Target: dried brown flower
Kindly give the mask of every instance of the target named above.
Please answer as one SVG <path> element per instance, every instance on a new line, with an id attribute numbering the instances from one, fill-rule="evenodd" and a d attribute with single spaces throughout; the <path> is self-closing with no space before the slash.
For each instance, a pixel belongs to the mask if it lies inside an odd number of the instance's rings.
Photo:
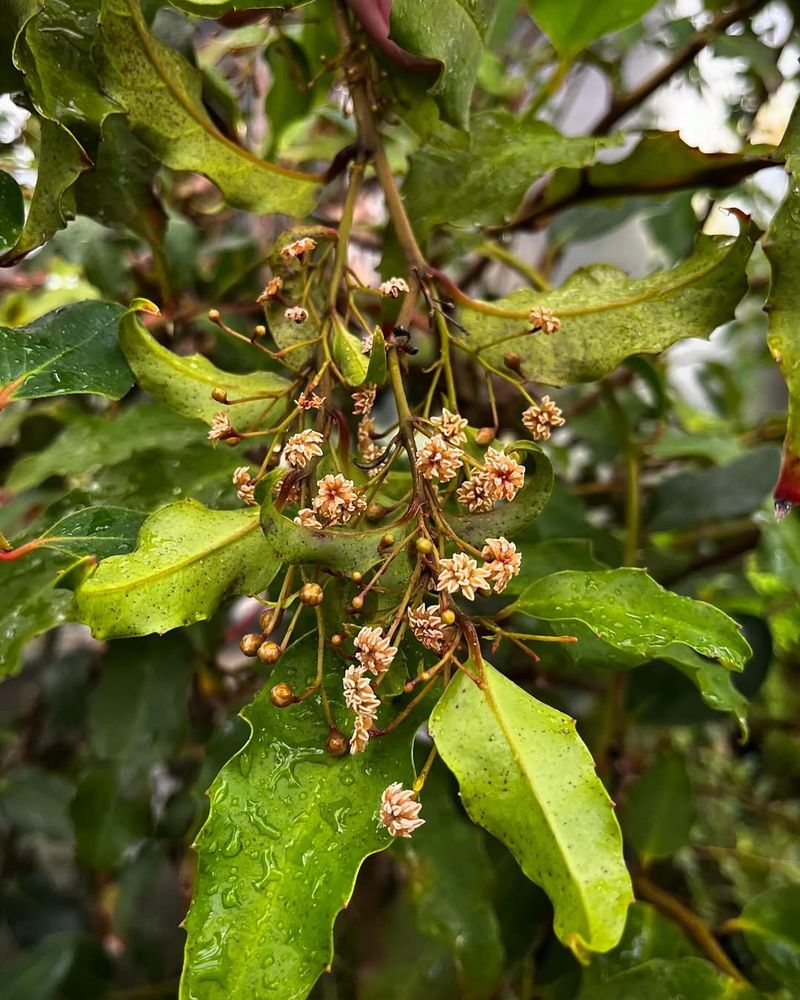
<path id="1" fill-rule="evenodd" d="M 531 326 L 531 332 L 540 330 L 548 335 L 557 332 L 561 326 L 561 320 L 549 309 L 542 306 L 535 306 L 529 312 L 528 319 Z"/>
<path id="2" fill-rule="evenodd" d="M 275 276 L 268 281 L 264 289 L 257 299 L 258 304 L 262 304 L 275 299 L 279 296 L 284 284 L 283 279 L 279 276 Z"/>
<path id="3" fill-rule="evenodd" d="M 382 296 L 387 297 L 398 298 L 400 294 L 409 292 L 409 287 L 407 283 L 403 278 L 397 277 L 392 277 L 380 284 L 379 289 Z"/>
<path id="4" fill-rule="evenodd" d="M 287 261 L 295 258 L 302 257 L 305 253 L 313 251 L 317 246 L 316 241 L 309 237 L 305 237 L 296 240 L 290 244 L 283 247 L 280 251 L 280 256 Z"/>
<path id="5" fill-rule="evenodd" d="M 285 310 L 284 315 L 286 320 L 299 324 L 304 323 L 308 318 L 308 311 L 304 308 L 300 306 L 291 306 Z"/>
<path id="6" fill-rule="evenodd" d="M 325 397 L 321 397 L 315 393 L 312 389 L 305 389 L 296 400 L 298 407 L 304 410 L 320 409 L 323 405 L 325 401 Z"/>
<path id="7" fill-rule="evenodd" d="M 368 415 L 371 411 L 374 405 L 377 390 L 377 386 L 369 386 L 363 389 L 358 390 L 351 395 L 354 403 L 353 412 L 356 415 Z"/>

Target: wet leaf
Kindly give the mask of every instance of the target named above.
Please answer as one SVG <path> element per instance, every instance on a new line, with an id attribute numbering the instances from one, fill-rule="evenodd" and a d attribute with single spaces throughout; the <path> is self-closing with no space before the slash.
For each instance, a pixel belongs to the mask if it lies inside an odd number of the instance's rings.
<path id="1" fill-rule="evenodd" d="M 719 972 L 711 963 L 699 958 L 687 957 L 674 960 L 655 958 L 615 975 L 581 995 L 581 1000 L 641 1000 L 646 997 L 650 1000 L 676 1000 L 677 996 L 684 1000 L 758 1000 L 761 995 L 746 985 L 735 981 Z"/>
<path id="2" fill-rule="evenodd" d="M 124 508 L 99 506 L 86 508 L 66 516 L 52 524 L 41 537 L 48 539 L 46 546 L 79 558 L 89 555 L 102 558 L 131 551 L 135 547 L 137 535 L 146 516 L 142 513 Z"/>
<path id="3" fill-rule="evenodd" d="M 158 343 L 139 320 L 138 312 L 158 312 L 157 307 L 146 300 L 136 299 L 120 319 L 119 340 L 124 354 L 136 377 L 138 384 L 156 398 L 184 416 L 200 419 L 209 425 L 216 414 L 227 407 L 213 399 L 211 394 L 214 388 L 223 388 L 231 400 L 259 395 L 265 398 L 235 405 L 227 411 L 235 428 L 242 431 L 268 426 L 281 401 L 287 398 L 290 385 L 286 380 L 271 372 L 255 372 L 245 375 L 223 372 L 202 355 L 177 355 Z"/>
<path id="4" fill-rule="evenodd" d="M 639 20 L 654 4 L 656 0 L 626 0 L 614 4 L 597 3 L 592 0 L 570 0 L 569 4 L 557 0 L 528 0 L 528 5 L 534 18 L 541 29 L 545 32 L 555 48 L 562 56 L 573 57 L 601 36 L 625 27 Z"/>
<path id="5" fill-rule="evenodd" d="M 642 775 L 626 788 L 621 819 L 625 837 L 635 849 L 644 866 L 656 858 L 667 857 L 688 844 L 694 813 L 692 788 L 683 756 L 674 749 L 659 755 L 655 761 Z"/>
<path id="6" fill-rule="evenodd" d="M 160 509 L 148 517 L 140 532 L 137 548 L 129 554 L 104 559 L 76 591 L 76 615 L 98 638 L 133 636 L 165 631 L 210 617 L 225 597 L 232 594 L 252 594 L 264 589 L 279 569 L 279 561 L 260 533 L 258 510 L 253 508 L 230 511 L 212 511 L 193 500 L 184 500 Z"/>
<path id="7" fill-rule="evenodd" d="M 700 236 L 694 255 L 677 266 L 642 279 L 632 279 L 611 265 L 593 265 L 576 272 L 560 289 L 541 295 L 523 289 L 491 305 L 526 312 L 535 304 L 551 309 L 562 319 L 561 331 L 550 336 L 529 333 L 526 319 L 501 318 L 467 310 L 462 317 L 471 335 L 463 340 L 465 350 L 501 369 L 506 352 L 519 353 L 526 378 L 554 385 L 591 381 L 610 373 L 629 355 L 659 353 L 680 339 L 708 336 L 719 325 L 729 320 L 747 287 L 745 268 L 758 232 L 752 224 L 744 222 L 738 238 Z"/>
<path id="8" fill-rule="evenodd" d="M 95 393 L 115 399 L 123 397 L 133 385 L 133 376 L 117 343 L 117 322 L 122 310 L 118 305 L 95 301 L 87 301 L 65 306 L 47 314 L 27 326 L 13 329 L 0 327 L 0 383 L 3 387 L 3 400 L 28 399 L 79 393 Z"/>
<path id="9" fill-rule="evenodd" d="M 448 687 L 430 718 L 430 730 L 442 758 L 458 779 L 464 804 L 471 818 L 499 838 L 510 849 L 527 876 L 545 889 L 556 911 L 554 928 L 558 938 L 581 958 L 588 951 L 606 951 L 615 946 L 622 935 L 628 906 L 632 898 L 629 876 L 623 863 L 621 836 L 608 794 L 594 772 L 594 762 L 575 730 L 574 720 L 538 701 L 486 664 L 482 688 L 460 673 Z"/>
<path id="10" fill-rule="evenodd" d="M 642 570 L 622 568 L 595 572 L 563 571 L 540 579 L 525 590 L 515 605 L 520 612 L 550 621 L 576 620 L 584 623 L 604 642 L 620 650 L 651 658 L 659 658 L 673 644 L 687 647 L 721 664 L 728 669 L 741 670 L 752 653 L 736 622 L 714 606 L 666 591 Z"/>
<path id="11" fill-rule="evenodd" d="M 729 922 L 729 926 L 743 932 L 748 947 L 764 967 L 781 982 L 790 988 L 796 986 L 800 978 L 800 885 L 788 885 L 764 892 L 749 901 L 739 917 Z"/>
<path id="12" fill-rule="evenodd" d="M 319 177 L 291 170 L 266 162 L 234 143 L 217 130 L 201 103 L 201 76 L 181 55 L 157 39 L 149 32 L 137 0 L 103 0 L 98 34 L 94 55 L 103 89 L 126 111 L 131 129 L 156 158 L 174 170 L 189 170 L 204 174 L 218 186 L 226 200 L 236 207 L 261 214 L 280 213 L 303 216 L 314 207 Z"/>
<path id="13" fill-rule="evenodd" d="M 223 768 L 210 789 L 211 814 L 197 838 L 200 871 L 186 926 L 188 937 L 180 997 L 208 1000 L 243 1000 L 268 994 L 278 1000 L 302 1000 L 332 957 L 332 926 L 337 913 L 349 900 L 357 873 L 365 857 L 387 848 L 391 838 L 377 820 L 382 790 L 395 780 L 409 783 L 409 750 L 416 724 L 413 719 L 370 745 L 366 753 L 335 758 L 323 750 L 327 729 L 318 695 L 282 711 L 273 707 L 266 686 L 242 712 L 252 731 L 246 746 Z M 291 645 L 279 663 L 280 677 L 301 691 L 315 677 L 317 653 L 316 635 Z M 326 655 L 331 704 L 339 725 L 345 725 L 341 702 L 341 663 Z"/>
<path id="14" fill-rule="evenodd" d="M 24 201 L 21 189 L 14 178 L 8 173 L 0 170 L 0 257 L 15 245 L 22 229 L 24 224 Z"/>

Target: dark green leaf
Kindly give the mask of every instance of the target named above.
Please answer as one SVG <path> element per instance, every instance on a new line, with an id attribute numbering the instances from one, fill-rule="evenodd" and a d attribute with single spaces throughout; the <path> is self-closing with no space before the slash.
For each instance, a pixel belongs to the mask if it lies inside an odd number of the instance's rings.
<path id="1" fill-rule="evenodd" d="M 89 555 L 100 558 L 127 553 L 135 547 L 137 536 L 145 518 L 144 514 L 124 508 L 99 506 L 81 509 L 54 522 L 41 537 L 46 538 L 48 547 L 79 558 Z"/>
<path id="2" fill-rule="evenodd" d="M 630 882 L 622 857 L 621 836 L 608 795 L 596 775 L 592 758 L 576 733 L 574 720 L 538 701 L 486 664 L 481 688 L 461 673 L 451 682 L 434 711 L 429 724 L 437 748 L 459 782 L 464 803 L 472 819 L 489 830 L 510 848 L 526 875 L 546 890 L 556 911 L 554 928 L 559 939 L 581 957 L 588 951 L 606 951 L 616 945 L 622 933 L 631 896 Z"/>
<path id="3" fill-rule="evenodd" d="M 581 996 L 581 1000 L 641 1000 L 645 997 L 649 1000 L 751 1000 L 759 1000 L 760 995 L 749 987 L 733 980 L 717 971 L 712 964 L 700 958 L 689 957 L 674 960 L 662 959 L 652 959 L 640 965 L 611 977 L 606 982 L 596 986 Z"/>
<path id="4" fill-rule="evenodd" d="M 125 783 L 118 772 L 111 768 L 95 768 L 81 781 L 70 809 L 75 831 L 76 854 L 80 863 L 95 870 L 108 871 L 118 866 L 124 852 L 145 836 L 149 829 L 149 816 L 146 803 L 127 796 L 124 789 Z"/>
<path id="5" fill-rule="evenodd" d="M 267 994 L 278 1000 L 302 1000 L 332 957 L 331 929 L 336 915 L 349 899 L 357 873 L 364 858 L 387 847 L 390 838 L 378 821 L 381 793 L 391 782 L 408 780 L 410 745 L 416 725 L 413 720 L 370 745 L 365 753 L 334 758 L 323 750 L 327 729 L 317 694 L 285 710 L 273 708 L 266 687 L 243 712 L 252 732 L 248 743 L 223 769 L 210 789 L 211 813 L 197 839 L 199 878 L 186 924 L 188 940 L 180 997 L 204 996 L 204 1000 L 243 1000 Z M 291 646 L 280 661 L 280 676 L 300 691 L 314 678 L 318 646 L 314 635 Z M 341 702 L 341 662 L 326 656 L 331 704 L 341 726 L 345 720 Z"/>
<path id="6" fill-rule="evenodd" d="M 5 1000 L 51 1000 L 69 973 L 74 961 L 79 942 L 76 933 L 62 932 L 49 935 L 32 948 L 19 954 L 10 962 L 5 964 L 3 972 Z"/>
<path id="7" fill-rule="evenodd" d="M 12 248 L 16 243 L 24 225 L 24 201 L 21 189 L 14 178 L 4 171 L 0 171 L 0 256 Z"/>
<path id="8" fill-rule="evenodd" d="M 768 890 L 749 901 L 739 917 L 730 922 L 730 926 L 742 931 L 748 946 L 761 964 L 774 976 L 788 987 L 796 987 L 800 979 L 800 885 L 789 885 L 781 888 Z"/>
<path id="9" fill-rule="evenodd" d="M 67 840 L 72 837 L 72 825 L 69 818 L 68 808 L 74 792 L 73 786 L 61 776 L 43 770 L 37 766 L 29 765 L 13 769 L 0 784 L 0 816 L 15 829 L 24 833 L 38 833 L 49 837 Z"/>
<path id="10" fill-rule="evenodd" d="M 688 843 L 694 812 L 692 788 L 683 756 L 675 750 L 660 754 L 644 774 L 626 788 L 622 818 L 623 832 L 634 848 L 643 864 L 647 864 L 654 859 L 671 855 Z"/>
<path id="11" fill-rule="evenodd" d="M 591 0 L 571 0 L 567 3 L 557 0 L 528 0 L 528 5 L 538 25 L 546 33 L 556 50 L 563 56 L 571 58 L 601 36 L 618 30 L 639 20 L 654 4 L 655 0 L 621 0 L 612 4 L 595 2 Z"/>

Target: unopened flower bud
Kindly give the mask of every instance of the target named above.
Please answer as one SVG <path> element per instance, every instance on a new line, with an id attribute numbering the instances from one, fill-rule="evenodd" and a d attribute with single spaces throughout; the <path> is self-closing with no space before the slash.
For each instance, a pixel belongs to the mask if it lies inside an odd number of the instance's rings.
<path id="1" fill-rule="evenodd" d="M 275 707 L 284 708 L 292 704 L 294 697 L 294 693 L 292 688 L 287 682 L 280 682 L 273 687 L 270 692 L 270 701 Z"/>
<path id="2" fill-rule="evenodd" d="M 379 545 L 379 549 L 384 549 L 389 548 L 394 545 L 395 540 L 394 535 L 388 533 L 381 537 Z"/>
<path id="3" fill-rule="evenodd" d="M 350 607 L 355 611 L 359 611 L 363 608 L 364 604 L 364 599 L 359 595 L 355 595 L 352 599 L 350 603 Z"/>
<path id="4" fill-rule="evenodd" d="M 267 640 L 260 645 L 257 652 L 259 660 L 266 665 L 273 665 L 279 660 L 282 654 L 282 650 L 279 644 L 271 640 Z"/>
<path id="5" fill-rule="evenodd" d="M 325 747 L 326 751 L 333 756 L 337 757 L 345 754 L 348 748 L 348 742 L 345 736 L 337 729 L 331 729 L 326 740 Z"/>
<path id="6" fill-rule="evenodd" d="M 261 337 L 265 336 L 267 331 L 265 326 L 261 324 L 254 326 L 253 335 L 256 337 Z"/>
<path id="7" fill-rule="evenodd" d="M 520 355 L 516 352 L 507 352 L 504 356 L 503 361 L 505 366 L 511 370 L 518 373 L 520 372 L 521 362 Z"/>
<path id="8" fill-rule="evenodd" d="M 363 574 L 359 571 L 354 571 L 351 575 L 352 582 L 359 583 L 363 580 Z"/>
<path id="9" fill-rule="evenodd" d="M 218 309 L 209 309 L 207 315 L 208 319 L 213 322 L 218 322 L 220 319 L 220 313 Z"/>
<path id="10" fill-rule="evenodd" d="M 369 504 L 366 510 L 366 516 L 369 521 L 375 523 L 383 519 L 387 513 L 387 509 L 382 504 L 373 502 Z"/>
<path id="11" fill-rule="evenodd" d="M 260 615 L 259 622 L 262 632 L 268 634 L 276 628 L 281 622 L 283 615 L 283 609 L 266 608 Z"/>
<path id="12" fill-rule="evenodd" d="M 224 439 L 225 444 L 230 447 L 235 447 L 240 443 L 242 439 L 239 435 L 235 434 L 231 434 Z"/>
<path id="13" fill-rule="evenodd" d="M 334 633 L 331 637 L 330 641 L 332 646 L 337 647 L 341 646 L 345 640 L 345 636 L 341 633 Z"/>
<path id="14" fill-rule="evenodd" d="M 415 546 L 418 552 L 425 555 L 430 554 L 433 549 L 433 545 L 430 539 L 426 537 L 421 537 L 416 540 Z"/>
<path id="15" fill-rule="evenodd" d="M 496 435 L 496 430 L 492 427 L 483 427 L 477 431 L 475 440 L 478 445 L 487 445 L 493 441 Z"/>
<path id="16" fill-rule="evenodd" d="M 304 604 L 311 607 L 317 607 L 323 602 L 324 596 L 323 590 L 319 584 L 314 582 L 309 582 L 304 584 L 300 591 L 299 596 L 300 601 Z"/>
<path id="17" fill-rule="evenodd" d="M 256 656 L 259 648 L 263 641 L 263 635 L 260 633 L 249 633 L 242 636 L 240 643 L 240 649 L 245 656 L 252 657 Z"/>
<path id="18" fill-rule="evenodd" d="M 455 623 L 456 617 L 454 612 L 450 609 L 445 609 L 447 610 L 442 611 L 440 616 L 442 621 L 445 625 L 451 625 Z"/>
<path id="19" fill-rule="evenodd" d="M 220 403 L 228 403 L 228 398 L 227 391 L 223 388 L 219 387 L 215 387 L 212 391 L 211 395 L 214 400 Z"/>

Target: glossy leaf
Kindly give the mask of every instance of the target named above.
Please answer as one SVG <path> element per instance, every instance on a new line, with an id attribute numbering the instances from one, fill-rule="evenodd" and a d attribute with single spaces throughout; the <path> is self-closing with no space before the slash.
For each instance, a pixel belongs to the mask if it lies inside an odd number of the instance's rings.
<path id="1" fill-rule="evenodd" d="M 31 949 L 21 953 L 4 965 L 4 995 L 7 1000 L 48 1000 L 57 995 L 60 987 L 68 975 L 75 959 L 79 941 L 76 934 L 65 931 L 48 935 Z"/>
<path id="2" fill-rule="evenodd" d="M 14 178 L 8 173 L 0 170 L 0 257 L 15 245 L 24 225 L 24 201 L 21 189 Z"/>
<path id="3" fill-rule="evenodd" d="M 517 608 L 524 613 L 550 621 L 578 620 L 584 623 L 603 641 L 616 648 L 642 656 L 657 658 L 674 643 L 688 647 L 730 669 L 741 670 L 752 653 L 736 622 L 714 606 L 666 591 L 642 570 L 623 568 L 596 572 L 563 571 L 540 579 L 525 590 L 518 600 Z"/>
<path id="4" fill-rule="evenodd" d="M 109 871 L 118 866 L 125 851 L 146 835 L 149 828 L 149 818 L 146 803 L 130 796 L 120 773 L 111 768 L 96 768 L 89 772 L 79 786 L 70 810 L 74 826 L 77 857 L 81 864 L 100 871 Z"/>
<path id="5" fill-rule="evenodd" d="M 642 863 L 646 865 L 655 858 L 666 857 L 688 844 L 691 826 L 694 816 L 692 789 L 684 758 L 679 752 L 673 750 L 659 755 L 652 765 L 635 781 L 626 788 L 622 816 L 622 826 L 626 839 L 635 849 Z"/>
<path id="6" fill-rule="evenodd" d="M 428 0 L 423 10 L 412 0 L 393 0 L 391 7 L 390 33 L 391 39 L 410 52 L 442 62 L 442 69 L 437 83 L 433 90 L 444 119 L 457 128 L 466 129 L 469 124 L 469 106 L 483 49 L 483 41 L 492 26 L 498 4 L 497 0 Z"/>
<path id="7" fill-rule="evenodd" d="M 368 368 L 365 379 L 365 384 L 381 386 L 387 382 L 388 372 L 385 341 L 382 329 L 376 326 L 373 332 Z"/>
<path id="8" fill-rule="evenodd" d="M 362 341 L 347 330 L 340 320 L 335 321 L 331 348 L 334 360 L 348 386 L 355 387 L 363 385 L 366 378 L 370 359 L 362 350 Z"/>
<path id="9" fill-rule="evenodd" d="M 729 926 L 743 932 L 748 947 L 764 967 L 781 982 L 790 987 L 796 986 L 800 979 L 800 886 L 795 884 L 769 890 L 750 900 L 739 917 L 729 922 Z"/>
<path id="10" fill-rule="evenodd" d="M 747 288 L 745 269 L 757 232 L 753 225 L 745 222 L 738 238 L 700 236 L 694 255 L 675 267 L 641 279 L 630 279 L 622 271 L 608 265 L 593 265 L 577 272 L 559 289 L 540 296 L 523 289 L 492 305 L 503 309 L 527 310 L 536 303 L 551 309 L 562 319 L 561 331 L 551 336 L 529 333 L 526 319 L 502 318 L 468 310 L 462 315 L 471 335 L 463 341 L 466 350 L 500 368 L 507 351 L 519 353 L 526 378 L 554 385 L 595 380 L 611 372 L 629 355 L 659 353 L 680 339 L 709 336 L 716 327 L 732 318 L 736 306 Z"/>
<path id="11" fill-rule="evenodd" d="M 259 531 L 258 510 L 253 508 L 231 511 L 211 511 L 191 499 L 172 504 L 157 511 L 144 522 L 135 551 L 127 555 L 111 557 L 102 561 L 91 576 L 82 583 L 76 593 L 76 614 L 79 620 L 90 626 L 95 637 L 132 636 L 165 631 L 210 617 L 224 598 L 231 594 L 252 594 L 264 589 L 278 570 L 279 562 Z"/>
<path id="12" fill-rule="evenodd" d="M 281 400 L 287 396 L 290 387 L 286 380 L 270 372 L 255 372 L 245 375 L 223 372 L 200 354 L 178 355 L 158 343 L 139 320 L 138 312 L 157 312 L 157 306 L 138 298 L 122 316 L 119 326 L 119 342 L 139 385 L 160 401 L 184 416 L 198 418 L 210 425 L 216 413 L 226 408 L 211 397 L 214 388 L 223 388 L 231 400 L 259 395 L 265 398 L 235 405 L 228 412 L 236 429 L 245 431 L 257 426 L 268 426 Z"/>
<path id="13" fill-rule="evenodd" d="M 737 982 L 717 971 L 711 963 L 699 958 L 687 957 L 674 960 L 655 958 L 611 977 L 581 996 L 581 1000 L 641 1000 L 646 997 L 650 1000 L 675 1000 L 679 997 L 683 1000 L 759 1000 L 760 994 L 745 984 Z"/>
<path id="14" fill-rule="evenodd" d="M 102 558 L 131 551 L 135 546 L 137 536 L 146 515 L 124 508 L 99 506 L 85 508 L 54 522 L 41 537 L 46 538 L 48 547 L 79 558 L 89 555 Z"/>
<path id="15" fill-rule="evenodd" d="M 486 664 L 481 688 L 460 672 L 447 688 L 431 717 L 429 727 L 442 758 L 458 779 L 464 804 L 471 818 L 508 845 L 526 875 L 545 889 L 555 909 L 554 929 L 559 939 L 581 957 L 588 951 L 607 951 L 619 942 L 632 896 L 630 882 L 622 857 L 621 837 L 610 799 L 596 775 L 592 758 L 576 732 L 574 720 L 538 701 Z"/>
<path id="16" fill-rule="evenodd" d="M 199 872 L 194 898 L 186 923 L 188 939 L 180 995 L 183 1000 L 246 1000 L 266 994 L 278 1000 L 302 1000 L 332 958 L 332 924 L 339 910 L 347 904 L 359 868 L 366 857 L 387 847 L 391 838 L 377 820 L 382 790 L 395 780 L 408 782 L 410 744 L 417 724 L 413 719 L 369 746 L 369 753 L 332 757 L 323 749 L 327 731 L 318 694 L 283 711 L 272 706 L 266 686 L 242 712 L 252 731 L 246 746 L 223 768 L 210 789 L 211 814 L 197 838 Z M 291 645 L 280 661 L 279 674 L 298 691 L 306 687 L 316 672 L 317 648 L 316 635 Z M 330 700 L 337 719 L 343 725 L 340 661 L 326 655 Z"/>
<path id="17" fill-rule="evenodd" d="M 149 32 L 137 0 L 103 0 L 98 34 L 94 54 L 103 88 L 126 112 L 131 129 L 156 158 L 174 170 L 190 170 L 204 174 L 218 186 L 226 200 L 236 207 L 261 214 L 278 213 L 301 215 L 313 209 L 318 178 L 265 162 L 220 133 L 207 114 L 200 99 L 201 77 L 180 55 Z"/>
<path id="18" fill-rule="evenodd" d="M 427 144 L 411 157 L 403 192 L 419 238 L 424 240 L 434 227 L 444 224 L 456 227 L 504 222 L 514 214 L 531 184 L 540 176 L 558 167 L 581 167 L 594 161 L 599 150 L 617 143 L 617 139 L 586 136 L 565 137 L 547 122 L 521 119 L 507 110 L 475 113 L 470 124 L 471 143 L 467 150 L 444 142 Z"/>
<path id="19" fill-rule="evenodd" d="M 528 5 L 539 27 L 545 32 L 555 48 L 562 56 L 573 57 L 601 36 L 620 29 L 639 20 L 654 4 L 656 0 L 624 0 L 612 4 L 595 2 L 591 0 L 570 0 L 569 4 L 557 0 L 528 0 Z"/>
<path id="20" fill-rule="evenodd" d="M 95 393 L 119 400 L 133 386 L 133 376 L 117 343 L 117 321 L 122 311 L 119 306 L 105 302 L 89 301 L 68 305 L 49 313 L 27 326 L 14 329 L 0 327 L 0 385 L 4 386 L 3 400 L 28 399 L 79 393 Z"/>

